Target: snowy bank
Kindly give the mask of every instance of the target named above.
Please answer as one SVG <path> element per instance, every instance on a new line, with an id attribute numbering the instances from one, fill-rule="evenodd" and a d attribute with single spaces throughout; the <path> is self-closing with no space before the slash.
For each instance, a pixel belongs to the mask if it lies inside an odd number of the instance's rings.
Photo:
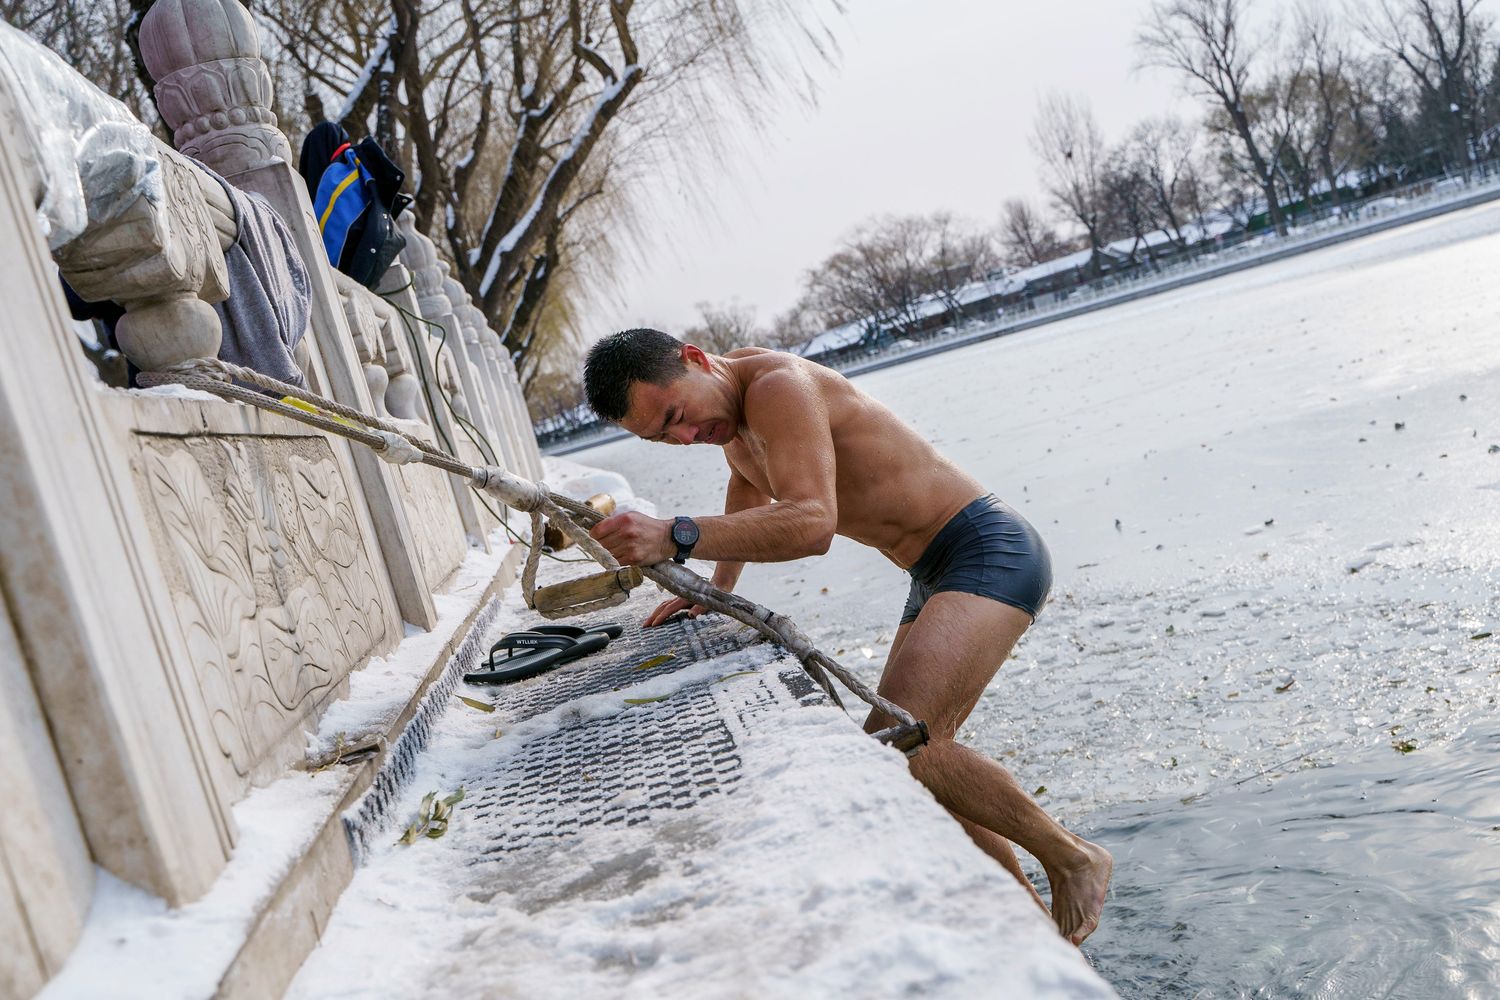
<path id="1" fill-rule="evenodd" d="M 296 998 L 449 993 L 457 995 L 742 997 L 746 995 L 1100 997 L 1113 995 L 1009 876 L 982 853 L 908 772 L 903 756 L 874 742 L 812 687 L 798 667 L 769 645 L 749 645 L 733 623 L 703 619 L 646 631 L 635 627 L 658 597 L 642 589 L 628 605 L 605 614 L 628 628 L 604 653 L 502 689 L 469 686 L 435 723 L 428 746 L 327 928 L 290 990 Z M 445 836 L 405 846 L 396 841 L 427 793 L 450 794 L 465 789 Z M 606 489 L 624 502 L 630 485 L 570 463 L 549 465 L 548 475 L 578 495 Z M 532 620 L 513 594 L 490 631 L 491 639 Z M 577 567 L 549 567 L 554 578 Z"/>

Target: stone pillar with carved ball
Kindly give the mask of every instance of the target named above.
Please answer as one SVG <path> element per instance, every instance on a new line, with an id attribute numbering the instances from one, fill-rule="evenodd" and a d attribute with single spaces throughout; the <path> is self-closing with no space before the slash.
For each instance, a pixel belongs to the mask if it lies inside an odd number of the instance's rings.
<path id="1" fill-rule="evenodd" d="M 310 386 L 362 412 L 374 412 L 364 366 L 359 359 L 304 181 L 294 168 L 291 149 L 271 110 L 272 85 L 252 16 L 237 0 L 157 0 L 142 20 L 139 37 L 142 57 L 155 82 L 156 101 L 180 151 L 199 159 L 237 187 L 263 195 L 286 223 L 307 266 L 311 292 L 310 337 L 314 342 L 313 371 L 307 373 Z M 426 579 L 417 553 L 419 546 L 392 469 L 366 448 L 348 450 L 376 530 L 403 619 L 428 629 L 438 620 L 430 595 L 437 582 Z"/>

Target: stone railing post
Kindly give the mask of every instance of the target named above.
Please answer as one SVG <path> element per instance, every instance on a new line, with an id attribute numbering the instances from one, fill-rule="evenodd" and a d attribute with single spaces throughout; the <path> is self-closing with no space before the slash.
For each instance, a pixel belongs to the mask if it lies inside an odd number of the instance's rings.
<path id="1" fill-rule="evenodd" d="M 524 405 L 520 400 L 520 393 L 512 374 L 513 370 L 503 343 L 497 334 L 486 327 L 482 335 L 482 346 L 495 368 L 497 384 L 505 410 L 509 446 L 514 453 L 517 471 L 523 474 L 531 473 L 533 478 L 539 478 L 529 457 L 526 442 L 534 439 L 529 421 L 524 414 Z"/>
<path id="2" fill-rule="evenodd" d="M 311 290 L 310 332 L 315 343 L 314 371 L 308 373 L 310 383 L 346 405 L 371 413 L 373 408 L 365 372 L 358 357 L 303 180 L 295 170 L 290 145 L 277 126 L 271 107 L 272 87 L 269 70 L 261 58 L 257 31 L 249 12 L 236 0 L 158 0 L 141 20 L 140 41 L 141 54 L 154 80 L 158 105 L 180 151 L 202 161 L 237 187 L 264 195 L 287 225 L 308 268 Z M 437 621 L 430 593 L 437 582 L 425 580 L 415 538 L 391 468 L 367 448 L 349 448 L 403 619 L 427 629 Z"/>
<path id="3" fill-rule="evenodd" d="M 447 268 L 439 258 L 434 245 L 428 237 L 417 230 L 412 219 L 408 215 L 401 223 L 408 242 L 401 256 L 401 261 L 409 271 L 418 308 L 418 314 L 427 322 L 422 325 L 422 331 L 432 343 L 435 352 L 440 344 L 448 350 L 456 352 L 462 351 L 462 337 L 452 319 L 452 306 L 443 288 Z"/>
<path id="4" fill-rule="evenodd" d="M 384 363 L 385 348 L 380 332 L 383 323 L 373 307 L 367 290 L 342 275 L 337 275 L 344 309 L 357 355 L 361 363 L 371 399 L 372 413 L 383 417 L 389 415 L 385 403 L 390 377 Z"/>
<path id="5" fill-rule="evenodd" d="M 477 332 L 473 328 L 466 312 L 470 307 L 468 294 L 461 284 L 451 277 L 446 277 L 441 286 L 448 301 L 453 319 L 453 333 L 460 345 L 454 356 L 462 358 L 462 365 L 468 372 L 469 395 L 472 401 L 472 418 L 492 450 L 495 446 L 498 400 L 493 382 L 485 371 L 487 364 L 479 345 Z"/>
<path id="6" fill-rule="evenodd" d="M 543 464 L 516 366 L 508 351 L 499 342 L 496 334 L 497 350 L 506 392 L 512 409 L 515 414 L 518 443 L 524 464 L 530 471 L 531 478 L 543 478 Z"/>
<path id="7" fill-rule="evenodd" d="M 450 446 L 463 458 L 462 443 L 468 440 L 456 425 L 443 396 L 444 387 L 434 348 L 434 342 L 421 318 L 426 318 L 416 293 L 419 282 L 416 274 L 408 271 L 408 262 L 412 257 L 416 233 L 409 215 L 404 215 L 399 224 L 407 238 L 407 246 L 398 263 L 391 265 L 379 286 L 379 291 L 396 313 L 391 332 L 401 340 L 417 392 L 413 393 L 413 404 L 432 426 L 437 444 Z M 463 525 L 472 539 L 484 544 L 487 533 L 469 485 L 455 476 L 449 476 L 450 482 Z M 423 388 L 430 397 L 430 407 L 422 392 Z"/>
<path id="8" fill-rule="evenodd" d="M 426 374 L 434 391 L 440 390 L 438 354 L 447 355 L 452 362 L 467 396 L 473 399 L 469 384 L 469 372 L 457 363 L 465 358 L 462 330 L 452 315 L 452 308 L 443 286 L 445 267 L 438 258 L 432 241 L 416 229 L 411 217 L 407 215 L 399 222 L 408 242 L 401 255 L 401 263 L 409 273 L 417 314 L 426 322 L 418 323 L 418 341 L 427 343 L 431 366 Z M 449 422 L 444 430 L 457 447 L 460 440 L 469 440 L 463 431 L 454 426 L 446 409 L 439 404 L 440 418 Z M 420 367 L 423 359 L 417 358 Z"/>
<path id="9" fill-rule="evenodd" d="M 489 328 L 487 319 L 483 312 L 466 300 L 459 313 L 469 339 L 471 354 L 479 359 L 478 363 L 491 403 L 491 424 L 494 434 L 492 442 L 502 454 L 506 468 L 518 472 L 524 467 L 519 462 L 520 455 L 514 440 L 516 430 L 513 425 L 513 413 L 506 398 L 503 373 L 494 347 L 498 340 Z"/>
<path id="10" fill-rule="evenodd" d="M 421 400 L 422 386 L 415 373 L 401 318 L 398 314 L 386 318 L 381 330 L 384 347 L 384 363 L 388 378 L 388 387 L 386 391 L 386 409 L 393 417 L 430 423 L 430 418 Z"/>
<path id="11" fill-rule="evenodd" d="M 53 255 L 70 285 L 87 301 L 117 301 L 127 309 L 114 330 L 122 352 L 142 370 L 154 370 L 184 360 L 217 356 L 222 337 L 221 323 L 211 305 L 228 297 L 227 273 L 223 253 L 236 236 L 233 209 L 222 187 L 185 158 L 150 138 L 133 148 L 124 134 L 128 126 L 95 128 L 88 141 L 96 145 L 120 144 L 107 155 L 90 156 L 86 148 L 80 152 L 81 180 L 92 224 Z M 159 201 L 138 193 L 124 209 L 102 210 L 97 206 L 118 199 L 122 159 L 135 159 L 134 173 L 159 168 L 164 191 Z"/>

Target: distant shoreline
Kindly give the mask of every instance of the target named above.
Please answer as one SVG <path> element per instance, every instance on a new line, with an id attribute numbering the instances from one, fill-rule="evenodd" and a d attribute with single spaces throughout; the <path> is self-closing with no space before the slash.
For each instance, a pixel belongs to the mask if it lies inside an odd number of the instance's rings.
<path id="1" fill-rule="evenodd" d="M 1244 258 L 1111 293 L 1105 293 L 1075 305 L 1054 310 L 1045 315 L 1007 323 L 1002 321 L 946 340 L 850 366 L 841 373 L 850 378 L 1075 317 L 1196 284 L 1465 209 L 1500 200 L 1500 184 L 1452 200 L 1386 216 L 1287 246 L 1277 246 Z M 594 434 L 541 448 L 543 455 L 566 455 L 628 437 L 628 432 L 613 427 Z"/>

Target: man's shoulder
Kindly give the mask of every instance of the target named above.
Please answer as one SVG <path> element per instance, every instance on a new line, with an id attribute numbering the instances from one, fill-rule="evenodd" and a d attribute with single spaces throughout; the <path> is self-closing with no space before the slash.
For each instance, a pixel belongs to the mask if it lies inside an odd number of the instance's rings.
<path id="1" fill-rule="evenodd" d="M 798 363 L 796 356 L 781 354 L 777 352 L 769 352 L 757 358 L 752 366 L 748 366 L 748 377 L 745 381 L 747 398 L 753 395 L 770 396 L 807 388 L 810 382 L 809 376 Z"/>
<path id="2" fill-rule="evenodd" d="M 741 375 L 747 385 L 769 377 L 785 374 L 804 374 L 811 364 L 797 355 L 765 348 L 742 348 L 723 355 Z"/>
<path id="3" fill-rule="evenodd" d="M 827 405 L 822 386 L 803 360 L 794 355 L 771 352 L 776 358 L 758 359 L 745 381 L 742 399 L 746 417 L 751 425 L 780 425 L 795 421 L 794 414 L 827 412 Z"/>

